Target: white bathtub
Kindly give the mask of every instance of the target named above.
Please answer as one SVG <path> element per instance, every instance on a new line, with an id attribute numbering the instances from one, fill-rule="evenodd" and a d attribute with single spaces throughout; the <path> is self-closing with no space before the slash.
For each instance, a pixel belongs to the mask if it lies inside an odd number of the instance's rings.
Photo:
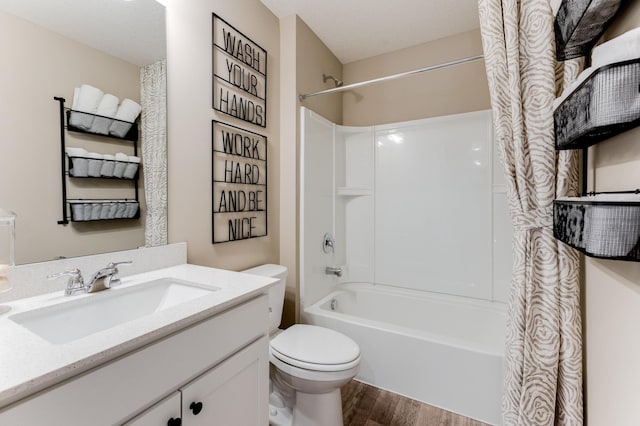
<path id="1" fill-rule="evenodd" d="M 505 306 L 501 304 L 379 285 L 357 283 L 344 285 L 303 312 L 303 321 L 337 330 L 351 337 L 359 344 L 362 354 L 361 368 L 357 378 L 366 383 L 457 413 L 492 424 L 501 424 L 501 403 L 503 376 L 503 357 L 506 323 Z"/>

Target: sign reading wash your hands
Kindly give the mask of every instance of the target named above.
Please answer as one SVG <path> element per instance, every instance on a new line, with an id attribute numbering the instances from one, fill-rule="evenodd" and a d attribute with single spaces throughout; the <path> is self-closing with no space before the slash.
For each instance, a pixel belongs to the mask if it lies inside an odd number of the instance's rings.
<path id="1" fill-rule="evenodd" d="M 213 212 L 212 216 L 213 244 L 267 236 L 267 138 L 259 134 L 214 120 L 212 124 L 212 188 Z"/>
<path id="2" fill-rule="evenodd" d="M 266 128 L 267 58 L 267 52 L 262 48 L 219 16 L 213 13 L 213 106 L 215 110 L 242 120 Z"/>

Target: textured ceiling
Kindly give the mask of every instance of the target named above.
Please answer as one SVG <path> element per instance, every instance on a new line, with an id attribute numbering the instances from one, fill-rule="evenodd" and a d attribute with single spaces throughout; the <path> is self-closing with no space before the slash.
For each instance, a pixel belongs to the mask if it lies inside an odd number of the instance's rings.
<path id="1" fill-rule="evenodd" d="M 137 0 L 133 1 L 113 0 L 0 0 L 0 10 L 21 17 L 38 25 L 140 66 L 149 64 L 166 57 L 165 8 L 155 0 Z"/>
<path id="2" fill-rule="evenodd" d="M 343 64 L 389 52 L 475 29 L 479 27 L 477 0 L 281 0 L 260 0 L 279 18 L 296 14 L 311 28 Z"/>

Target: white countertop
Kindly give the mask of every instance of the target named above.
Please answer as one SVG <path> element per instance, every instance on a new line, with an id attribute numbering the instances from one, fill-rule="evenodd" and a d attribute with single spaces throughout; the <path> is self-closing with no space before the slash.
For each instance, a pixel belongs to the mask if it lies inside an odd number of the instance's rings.
<path id="1" fill-rule="evenodd" d="M 61 291 L 3 304 L 12 307 L 10 311 L 0 316 L 0 408 L 27 396 L 113 359 L 225 310 L 232 306 L 266 292 L 268 287 L 276 283 L 276 279 L 199 266 L 185 264 L 131 276 L 121 279 L 122 285 L 98 293 L 67 296 Z M 9 319 L 12 315 L 32 309 L 85 298 L 91 298 L 106 292 L 114 292 L 145 282 L 168 276 L 220 289 L 210 294 L 64 344 L 52 344 Z"/>

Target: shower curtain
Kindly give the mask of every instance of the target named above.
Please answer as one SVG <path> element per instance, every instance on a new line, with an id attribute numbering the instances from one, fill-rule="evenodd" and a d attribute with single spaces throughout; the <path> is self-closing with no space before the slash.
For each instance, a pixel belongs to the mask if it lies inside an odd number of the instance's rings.
<path id="1" fill-rule="evenodd" d="M 145 194 L 146 204 L 145 246 L 149 247 L 167 244 L 167 162 L 166 129 L 166 61 L 162 60 L 146 66 L 141 69 L 140 79 L 141 83 L 141 102 L 142 106 L 141 119 L 141 138 Z"/>
<path id="2" fill-rule="evenodd" d="M 583 424 L 582 397 L 582 339 L 579 297 L 579 254 L 553 238 L 552 227 L 552 199 L 563 195 L 577 195 L 577 162 L 574 154 L 566 151 L 558 155 L 554 148 L 554 139 L 552 103 L 556 93 L 556 79 L 568 81 L 575 76 L 576 64 L 567 65 L 562 72 L 556 72 L 554 44 L 553 18 L 548 0 L 479 0 L 481 31 L 497 140 L 506 175 L 510 211 L 514 228 L 514 261 L 508 315 L 507 339 L 505 357 L 505 384 L 503 402 L 503 418 L 505 425 L 579 425 Z"/>

